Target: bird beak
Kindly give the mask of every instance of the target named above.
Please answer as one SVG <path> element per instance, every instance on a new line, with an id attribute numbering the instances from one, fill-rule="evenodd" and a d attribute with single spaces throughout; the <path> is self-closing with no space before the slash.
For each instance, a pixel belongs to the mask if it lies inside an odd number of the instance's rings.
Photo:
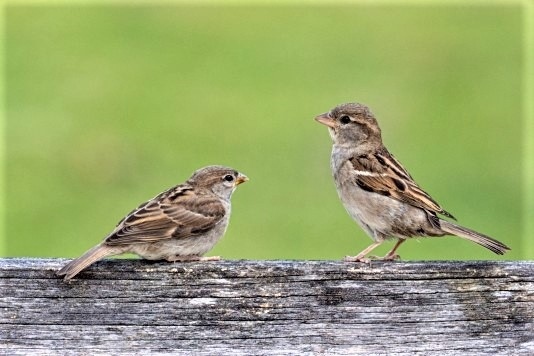
<path id="1" fill-rule="evenodd" d="M 235 184 L 236 186 L 249 180 L 250 179 L 246 176 L 241 174 L 236 178 Z"/>
<path id="2" fill-rule="evenodd" d="M 335 123 L 333 119 L 329 116 L 329 113 L 324 113 L 320 115 L 316 117 L 315 116 L 315 120 L 322 124 L 323 124 L 331 128 L 333 128 L 335 127 Z"/>

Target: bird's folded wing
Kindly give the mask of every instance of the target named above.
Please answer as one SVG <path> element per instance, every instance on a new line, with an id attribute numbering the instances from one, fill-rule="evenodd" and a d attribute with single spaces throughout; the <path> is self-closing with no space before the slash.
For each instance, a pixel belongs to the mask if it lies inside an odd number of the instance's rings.
<path id="1" fill-rule="evenodd" d="M 113 232 L 106 238 L 105 243 L 109 245 L 117 245 L 153 242 L 173 238 L 184 238 L 202 233 L 214 227 L 225 216 L 225 207 L 216 197 L 208 195 L 199 196 L 190 190 L 183 190 L 177 193 L 170 190 L 161 194 L 132 212 L 122 220 Z"/>
<path id="2" fill-rule="evenodd" d="M 388 152 L 384 151 L 373 155 L 363 155 L 354 157 L 350 159 L 353 171 L 355 183 L 361 188 L 367 191 L 383 195 L 431 212 L 441 214 L 449 217 L 454 218 L 451 214 L 444 210 L 430 195 L 420 188 L 400 163 Z"/>

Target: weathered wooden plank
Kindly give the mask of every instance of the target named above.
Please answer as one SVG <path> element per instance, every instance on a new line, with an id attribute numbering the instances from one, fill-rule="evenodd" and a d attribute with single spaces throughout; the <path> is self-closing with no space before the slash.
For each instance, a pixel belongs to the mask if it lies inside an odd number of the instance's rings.
<path id="1" fill-rule="evenodd" d="M 135 260 L 100 261 L 68 284 L 53 274 L 66 261 L 57 259 L 0 259 L 0 353 L 13 354 L 130 354 L 140 352 L 206 355 L 297 354 L 368 354 L 411 355 L 435 353 L 442 355 L 534 355 L 534 262 L 503 262 L 481 261 L 451 262 L 405 262 L 361 264 L 326 261 L 227 261 L 203 263 L 157 263 Z"/>

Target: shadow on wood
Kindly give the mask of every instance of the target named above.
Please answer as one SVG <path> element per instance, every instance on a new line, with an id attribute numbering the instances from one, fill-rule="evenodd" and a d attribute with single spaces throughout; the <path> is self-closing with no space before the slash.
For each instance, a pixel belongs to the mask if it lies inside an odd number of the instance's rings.
<path id="1" fill-rule="evenodd" d="M 0 331 L 0 352 L 8 355 L 36 353 L 134 354 L 140 352 L 206 355 L 297 354 L 384 354 L 393 355 L 421 353 L 476 355 L 493 354 L 534 354 L 534 262 L 377 262 L 370 265 L 327 261 L 230 261 L 195 263 L 158 263 L 136 260 L 108 260 L 94 264 L 68 284 L 53 274 L 67 261 L 60 259 L 0 259 L 1 316 Z"/>

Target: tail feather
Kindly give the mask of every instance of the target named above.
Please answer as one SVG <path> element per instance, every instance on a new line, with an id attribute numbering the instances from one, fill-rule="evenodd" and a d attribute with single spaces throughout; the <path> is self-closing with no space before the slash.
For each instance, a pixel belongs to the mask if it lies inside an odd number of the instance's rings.
<path id="1" fill-rule="evenodd" d="M 60 275 L 58 276 L 65 275 L 64 279 L 68 280 L 72 278 L 84 269 L 95 262 L 107 256 L 116 254 L 114 250 L 111 248 L 102 244 L 99 244 L 88 251 L 78 258 L 73 260 L 68 263 L 55 274 Z"/>
<path id="2" fill-rule="evenodd" d="M 497 254 L 502 255 L 511 248 L 509 247 L 499 241 L 492 238 L 488 236 L 469 229 L 444 220 L 440 220 L 440 225 L 442 230 L 450 234 L 469 240 L 482 246 L 488 249 Z"/>

